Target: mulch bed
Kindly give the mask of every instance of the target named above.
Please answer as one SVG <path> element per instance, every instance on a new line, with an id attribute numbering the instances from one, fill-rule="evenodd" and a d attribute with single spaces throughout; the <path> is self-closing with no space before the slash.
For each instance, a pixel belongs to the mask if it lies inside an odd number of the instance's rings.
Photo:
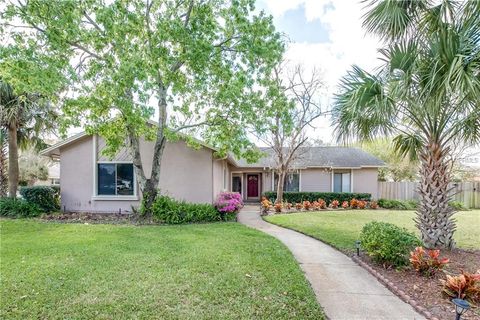
<path id="1" fill-rule="evenodd" d="M 70 213 L 56 213 L 44 215 L 41 218 L 44 220 L 57 222 L 72 223 L 101 223 L 122 224 L 134 222 L 134 215 L 129 214 L 111 213 L 98 213 L 76 212 Z"/>
<path id="2" fill-rule="evenodd" d="M 439 279 L 445 279 L 445 274 L 456 275 L 462 269 L 472 273 L 480 269 L 480 250 L 466 250 L 456 249 L 452 251 L 441 251 L 441 257 L 445 257 L 450 259 L 450 263 L 445 267 L 443 271 L 430 278 L 421 275 L 411 268 L 401 269 L 403 270 L 387 269 L 371 260 L 368 256 L 361 255 L 359 260 L 363 262 L 370 267 L 388 281 L 386 284 L 393 292 L 411 304 L 418 306 L 431 314 L 430 318 L 445 319 L 455 319 L 455 313 L 453 305 L 450 298 L 446 297 L 442 292 L 442 286 Z M 474 307 L 462 316 L 462 319 L 469 320 L 480 320 L 480 307 Z M 402 293 L 406 294 L 409 298 L 402 297 Z"/>

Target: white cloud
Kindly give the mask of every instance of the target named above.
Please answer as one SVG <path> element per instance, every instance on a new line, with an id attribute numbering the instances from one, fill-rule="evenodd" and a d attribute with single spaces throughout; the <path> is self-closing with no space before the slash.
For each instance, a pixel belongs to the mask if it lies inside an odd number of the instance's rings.
<path id="1" fill-rule="evenodd" d="M 328 0 L 263 0 L 267 12 L 278 18 L 283 16 L 287 11 L 296 9 L 303 4 L 305 11 L 305 18 L 308 22 L 318 18 L 327 29 L 330 42 L 316 43 L 305 42 L 301 43 L 292 43 L 286 53 L 286 58 L 292 63 L 301 63 L 307 68 L 317 67 L 323 71 L 325 81 L 328 88 L 326 103 L 330 103 L 333 95 L 336 91 L 340 79 L 350 69 L 351 65 L 356 64 L 369 71 L 373 71 L 378 64 L 377 56 L 377 49 L 380 45 L 379 41 L 366 33 L 362 26 L 363 5 L 359 1 L 343 0 L 332 1 Z M 312 137 L 319 138 L 327 142 L 334 142 L 332 131 L 328 119 L 323 118 L 318 124 L 318 129 L 310 133 Z"/>

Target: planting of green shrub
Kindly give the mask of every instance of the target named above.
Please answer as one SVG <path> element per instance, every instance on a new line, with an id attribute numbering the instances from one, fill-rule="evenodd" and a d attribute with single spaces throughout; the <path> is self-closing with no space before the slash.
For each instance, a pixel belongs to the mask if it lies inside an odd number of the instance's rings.
<path id="1" fill-rule="evenodd" d="M 39 216 L 42 212 L 38 206 L 34 204 L 21 199 L 7 198 L 0 198 L 0 216 L 16 218 L 26 218 Z"/>
<path id="2" fill-rule="evenodd" d="M 21 196 L 27 201 L 36 205 L 45 212 L 49 212 L 57 210 L 60 208 L 59 203 L 59 198 L 57 195 L 58 193 L 52 188 L 48 186 L 34 186 L 30 187 L 21 187 L 20 192 Z"/>
<path id="3" fill-rule="evenodd" d="M 383 199 L 379 199 L 378 201 L 378 205 L 382 208 L 386 209 L 403 210 L 414 210 L 416 209 L 418 205 L 418 201 L 412 200 L 401 200 Z"/>
<path id="4" fill-rule="evenodd" d="M 326 192 L 283 192 L 283 200 L 290 203 L 302 203 L 303 201 L 307 201 L 311 202 L 318 201 L 318 199 L 322 199 L 326 201 L 327 207 L 334 199 L 340 202 L 347 201 L 349 202 L 353 199 L 368 201 L 372 200 L 371 199 L 371 193 L 348 193 Z M 277 196 L 276 192 L 265 192 L 263 196 L 272 202 L 274 202 Z"/>
<path id="5" fill-rule="evenodd" d="M 162 223 L 171 224 L 193 223 L 221 221 L 222 218 L 218 210 L 214 208 L 211 204 L 198 204 L 188 203 L 184 201 L 179 201 L 167 196 L 158 196 L 155 201 L 152 207 L 153 218 L 158 222 Z M 227 220 L 231 220 L 236 214 L 227 214 L 226 216 Z"/>
<path id="6" fill-rule="evenodd" d="M 450 203 L 449 201 L 449 206 L 455 209 L 455 210 L 462 211 L 467 211 L 468 209 L 464 204 L 464 203 L 457 201 L 451 201 Z"/>
<path id="7" fill-rule="evenodd" d="M 408 263 L 409 252 L 413 250 L 416 246 L 421 246 L 421 241 L 412 233 L 391 223 L 372 221 L 374 222 L 367 223 L 362 229 L 360 237 L 361 245 L 365 252 L 377 262 L 396 267 L 407 265 Z"/>

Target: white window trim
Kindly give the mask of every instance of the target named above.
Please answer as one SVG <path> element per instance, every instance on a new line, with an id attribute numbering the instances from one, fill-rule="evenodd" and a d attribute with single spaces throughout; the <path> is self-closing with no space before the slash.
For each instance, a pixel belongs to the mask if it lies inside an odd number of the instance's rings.
<path id="1" fill-rule="evenodd" d="M 297 192 L 301 192 L 302 190 L 301 184 L 302 180 L 301 181 L 302 173 L 301 175 L 302 170 L 298 169 L 298 172 L 287 172 L 287 176 L 289 174 L 293 174 L 297 173 L 299 176 L 299 191 Z M 271 180 L 271 188 L 272 192 L 276 192 L 275 189 L 276 185 L 275 187 L 274 178 L 276 173 L 273 169 L 272 171 Z M 285 191 L 283 192 L 289 192 L 287 191 L 283 190 Z"/>
<path id="2" fill-rule="evenodd" d="M 133 185 L 134 189 L 133 191 L 133 195 L 98 195 L 98 164 L 132 164 L 133 167 L 133 161 L 97 161 L 97 135 L 93 135 L 93 181 L 93 194 L 91 198 L 92 200 L 111 201 L 134 201 L 139 200 L 138 190 L 137 185 L 137 180 L 135 170 L 133 170 Z"/>
<path id="3" fill-rule="evenodd" d="M 231 171 L 230 174 L 230 179 L 231 187 L 229 191 L 232 191 L 233 193 L 233 178 L 235 173 L 235 176 L 240 177 L 241 181 L 241 188 L 240 193 L 242 196 L 242 198 L 244 193 L 243 190 L 244 186 L 243 181 L 243 172 L 241 171 Z"/>
<path id="4" fill-rule="evenodd" d="M 350 172 L 348 173 L 350 176 L 350 190 L 346 192 L 341 191 L 340 193 L 353 193 L 353 169 L 350 169 Z M 331 192 L 335 192 L 334 189 L 334 177 L 335 173 L 333 169 L 332 168 L 331 175 Z M 347 174 L 347 172 L 336 172 L 339 174 Z M 342 178 L 343 180 L 343 177 Z"/>

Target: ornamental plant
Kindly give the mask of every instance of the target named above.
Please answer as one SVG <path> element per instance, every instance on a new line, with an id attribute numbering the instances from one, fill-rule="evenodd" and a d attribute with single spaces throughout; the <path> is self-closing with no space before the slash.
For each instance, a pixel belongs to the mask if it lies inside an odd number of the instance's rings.
<path id="1" fill-rule="evenodd" d="M 343 201 L 342 203 L 342 207 L 343 209 L 347 209 L 349 206 L 349 202 L 347 201 Z"/>
<path id="2" fill-rule="evenodd" d="M 354 199 L 350 200 L 350 207 L 354 209 L 357 208 L 358 204 L 359 201 L 357 199 L 353 198 Z"/>
<path id="3" fill-rule="evenodd" d="M 276 213 L 281 213 L 282 211 L 283 205 L 280 201 L 279 203 L 275 203 L 274 208 Z"/>
<path id="4" fill-rule="evenodd" d="M 307 201 L 304 201 L 303 204 L 303 208 L 307 211 L 309 211 L 312 206 L 311 202 Z"/>
<path id="5" fill-rule="evenodd" d="M 473 304 L 480 302 L 480 269 L 475 273 L 469 273 L 461 270 L 461 274 L 457 276 L 446 275 L 446 280 L 441 279 L 440 281 L 443 286 L 443 291 L 448 297 L 453 298 L 458 298 L 467 300 Z"/>
<path id="6" fill-rule="evenodd" d="M 285 208 L 289 210 L 293 209 L 292 208 L 292 204 L 288 202 L 285 202 L 284 205 Z"/>
<path id="7" fill-rule="evenodd" d="M 365 209 L 365 208 L 367 204 L 365 201 L 361 201 L 361 200 L 357 202 L 357 208 L 360 209 Z"/>
<path id="8" fill-rule="evenodd" d="M 327 207 L 325 200 L 321 199 L 318 199 L 318 202 L 320 209 L 326 209 Z"/>
<path id="9" fill-rule="evenodd" d="M 333 200 L 330 205 L 331 207 L 335 209 L 338 208 L 339 204 L 339 201 L 337 200 Z"/>
<path id="10" fill-rule="evenodd" d="M 378 209 L 378 203 L 375 201 L 371 201 L 369 205 L 370 209 Z"/>
<path id="11" fill-rule="evenodd" d="M 314 209 L 315 211 L 320 209 L 320 205 L 318 201 L 314 201 L 310 204 L 312 204 L 313 211 Z"/>
<path id="12" fill-rule="evenodd" d="M 296 203 L 295 206 L 296 211 L 297 210 L 301 210 L 303 208 L 303 204 L 301 203 Z"/>
<path id="13" fill-rule="evenodd" d="M 217 199 L 214 205 L 215 207 L 220 213 L 227 214 L 237 213 L 243 206 L 243 202 L 240 194 L 236 192 L 221 192 L 217 198 Z"/>
<path id="14" fill-rule="evenodd" d="M 433 276 L 437 271 L 442 270 L 445 265 L 450 261 L 446 258 L 439 259 L 440 250 L 426 250 L 422 247 L 416 247 L 414 251 L 410 252 L 410 257 L 409 261 L 411 262 L 413 268 L 418 272 L 424 275 L 429 276 Z"/>
<path id="15" fill-rule="evenodd" d="M 270 208 L 272 205 L 272 204 L 268 199 L 264 198 L 263 197 L 261 203 L 262 213 L 264 213 L 265 214 L 269 212 Z"/>

